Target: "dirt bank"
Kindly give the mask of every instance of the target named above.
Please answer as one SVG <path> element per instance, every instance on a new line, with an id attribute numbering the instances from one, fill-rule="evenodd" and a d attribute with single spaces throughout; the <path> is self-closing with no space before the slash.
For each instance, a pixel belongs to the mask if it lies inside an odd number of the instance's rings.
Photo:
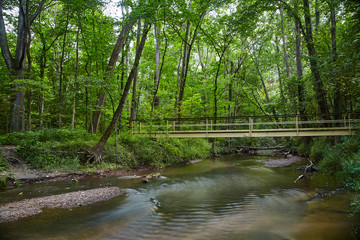
<path id="1" fill-rule="evenodd" d="M 265 166 L 268 167 L 282 167 L 290 165 L 295 162 L 303 161 L 307 159 L 306 158 L 295 156 L 291 156 L 293 155 L 289 156 L 288 156 L 285 158 L 273 160 L 269 160 L 265 162 Z"/>
<path id="2" fill-rule="evenodd" d="M 125 192 L 117 187 L 110 187 L 108 188 L 99 188 L 90 190 L 74 192 L 31 199 L 27 199 L 20 201 L 0 205 L 0 223 L 8 222 L 35 215 L 41 213 L 43 208 L 64 208 L 69 209 L 77 207 L 83 206 L 102 201 L 106 201 Z"/>

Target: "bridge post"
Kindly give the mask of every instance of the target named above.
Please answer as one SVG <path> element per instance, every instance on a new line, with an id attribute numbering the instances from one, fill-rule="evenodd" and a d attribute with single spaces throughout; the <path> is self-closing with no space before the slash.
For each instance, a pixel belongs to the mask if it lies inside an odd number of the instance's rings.
<path id="1" fill-rule="evenodd" d="M 132 121 L 131 119 L 129 122 L 129 127 L 132 132 L 133 134 L 134 132 L 133 127 L 134 123 L 133 119 Z"/>
<path id="2" fill-rule="evenodd" d="M 131 131 L 132 135 L 134 135 L 133 121 L 130 121 L 129 123 L 129 127 Z"/>
<path id="3" fill-rule="evenodd" d="M 344 122 L 344 127 L 346 127 L 346 116 L 345 114 L 343 118 Z"/>
<path id="4" fill-rule="evenodd" d="M 166 126 L 166 135 L 168 138 L 169 132 L 169 124 L 167 119 L 166 123 L 167 121 Z"/>
<path id="5" fill-rule="evenodd" d="M 253 120 L 250 116 L 249 121 L 249 128 L 250 138 L 252 133 L 253 127 Z"/>
<path id="6" fill-rule="evenodd" d="M 208 139 L 208 119 L 206 119 L 206 136 Z"/>
<path id="7" fill-rule="evenodd" d="M 298 134 L 299 132 L 299 128 L 298 115 L 296 115 L 296 130 Z"/>

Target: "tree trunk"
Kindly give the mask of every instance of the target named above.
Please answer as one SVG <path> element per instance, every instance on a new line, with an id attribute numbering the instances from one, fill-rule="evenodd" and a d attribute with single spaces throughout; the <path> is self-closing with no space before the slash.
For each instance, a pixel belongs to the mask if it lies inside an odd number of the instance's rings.
<path id="1" fill-rule="evenodd" d="M 284 56 L 284 60 L 286 68 L 286 77 L 289 78 L 290 76 L 290 70 L 288 58 L 287 46 L 285 36 L 285 27 L 283 13 L 281 7 L 280 9 L 281 22 L 282 28 L 282 38 L 283 44 Z"/>
<path id="2" fill-rule="evenodd" d="M 297 75 L 297 90 L 298 106 L 296 110 L 297 115 L 299 112 L 300 116 L 300 120 L 305 121 L 309 120 L 307 119 L 309 118 L 305 117 L 306 112 L 305 105 L 305 89 L 303 85 L 303 67 L 302 63 L 301 44 L 301 39 L 299 22 L 295 19 L 295 44 L 296 51 L 295 58 L 296 56 Z M 302 140 L 305 146 L 306 146 L 310 143 L 311 139 L 310 137 L 302 137 Z M 295 5 L 295 9 L 297 15 L 298 13 L 298 3 L 296 0 Z M 306 125 L 302 124 L 301 127 L 306 127 Z"/>
<path id="3" fill-rule="evenodd" d="M 179 95 L 176 108 L 177 113 L 177 117 L 180 119 L 182 114 L 181 113 L 181 108 L 183 100 L 184 93 L 186 81 L 187 73 L 188 61 L 190 58 L 190 54 L 191 50 L 189 45 L 188 44 L 189 35 L 190 27 L 190 20 L 187 20 L 186 25 L 185 41 L 184 42 L 182 65 L 181 70 L 179 82 Z"/>
<path id="4" fill-rule="evenodd" d="M 40 77 L 42 84 L 44 84 L 44 80 L 46 63 L 46 47 L 44 42 L 40 58 Z M 44 106 L 45 96 L 44 92 L 44 88 L 42 87 L 41 89 L 39 105 L 39 129 L 42 129 L 43 125 L 43 120 Z"/>
<path id="5" fill-rule="evenodd" d="M 24 90 L 24 84 L 15 81 L 24 78 L 25 62 L 27 49 L 28 39 L 30 32 L 30 27 L 33 22 L 40 13 L 46 0 L 42 0 L 38 5 L 34 14 L 30 15 L 30 1 L 26 0 L 19 0 L 18 3 L 19 10 L 17 22 L 18 22 L 17 35 L 17 40 L 15 53 L 15 57 L 13 58 L 9 47 L 3 15 L 3 4 L 4 0 L 0 0 L 0 45 L 2 54 L 13 81 L 12 87 L 13 91 L 12 98 L 11 98 L 13 105 L 11 115 L 11 131 L 23 131 L 25 126 L 25 112 L 24 99 L 25 95 Z"/>
<path id="6" fill-rule="evenodd" d="M 320 22 L 320 16 L 319 5 L 319 1 L 317 0 L 315 0 L 315 31 L 317 35 L 318 31 L 318 30 Z"/>
<path id="7" fill-rule="evenodd" d="M 160 68 L 160 52 L 161 42 L 160 37 L 161 31 L 155 24 L 154 26 L 154 33 L 156 45 L 155 52 L 155 66 L 154 85 L 153 98 L 151 108 L 151 112 L 157 106 L 159 102 L 157 98 L 157 93 L 159 88 L 160 82 L 160 72 L 164 64 L 164 59 L 167 48 L 167 40 L 165 37 L 165 48 L 163 56 L 163 60 Z M 164 29 L 164 33 L 165 35 L 165 31 Z"/>
<path id="8" fill-rule="evenodd" d="M 181 65 L 183 57 L 183 46 L 184 42 L 181 42 L 180 49 L 180 51 L 177 69 L 177 83 L 175 95 L 175 107 L 174 105 L 175 111 L 177 110 L 178 102 L 178 96 L 180 83 L 181 75 Z"/>
<path id="9" fill-rule="evenodd" d="M 341 86 L 339 82 L 337 71 L 337 58 L 338 58 L 337 54 L 337 50 L 336 29 L 336 10 L 335 1 L 330 1 L 332 2 L 328 2 L 330 9 L 331 34 L 332 46 L 332 69 L 334 69 L 333 78 L 334 83 L 335 81 L 334 105 L 334 112 L 336 120 L 341 118 L 341 107 L 342 101 Z"/>
<path id="10" fill-rule="evenodd" d="M 301 49 L 301 42 L 300 27 L 298 21 L 295 20 L 295 31 L 296 37 L 295 35 L 296 49 L 296 59 L 297 73 L 297 77 L 298 85 L 297 83 L 298 99 L 298 112 L 302 115 L 306 114 L 305 113 L 305 89 L 302 82 L 303 74 L 302 58 Z M 298 11 L 298 4 L 296 4 L 295 8 L 296 14 Z"/>
<path id="11" fill-rule="evenodd" d="M 71 130 L 73 131 L 75 127 L 75 123 L 76 107 L 76 95 L 78 83 L 77 82 L 78 78 L 79 66 L 79 38 L 80 28 L 79 26 L 77 31 L 76 38 L 76 63 L 75 67 L 74 84 L 73 96 L 72 107 L 72 115 L 71 126 Z"/>
<path id="12" fill-rule="evenodd" d="M 202 72 L 203 70 L 203 83 L 202 83 L 204 90 L 206 86 L 206 84 L 205 80 L 207 79 L 206 71 L 206 67 L 204 63 L 202 53 L 201 55 L 200 44 L 198 41 L 197 46 L 199 60 L 201 67 Z M 203 101 L 206 103 L 208 98 L 207 91 L 204 91 Z M 207 115 L 208 110 L 207 107 L 204 107 L 204 116 L 208 116 Z"/>
<path id="13" fill-rule="evenodd" d="M 140 44 L 136 52 L 135 60 L 127 81 L 122 95 L 118 106 L 109 125 L 104 133 L 98 143 L 94 146 L 93 151 L 95 155 L 96 161 L 100 161 L 101 160 L 101 156 L 106 143 L 114 129 L 115 129 L 117 120 L 121 117 L 122 113 L 126 100 L 128 94 L 133 80 L 134 79 L 136 74 L 136 70 L 139 64 L 140 59 L 143 51 L 147 35 L 151 27 L 151 26 L 146 20 L 145 24 Z"/>
<path id="14" fill-rule="evenodd" d="M 155 51 L 155 67 L 154 84 L 154 93 L 156 90 L 156 86 L 158 85 L 160 72 L 160 50 L 161 44 L 160 37 L 161 31 L 157 26 L 155 23 L 154 28 L 154 35 L 156 44 Z"/>
<path id="15" fill-rule="evenodd" d="M 326 94 L 324 90 L 323 83 L 320 75 L 318 61 L 313 38 L 311 18 L 310 11 L 309 0 L 303 0 L 305 18 L 305 22 L 307 46 L 309 54 L 310 62 L 310 66 L 313 78 L 314 83 L 315 97 L 317 101 L 319 109 L 320 114 L 328 114 L 328 108 L 326 98 Z"/>
<path id="16" fill-rule="evenodd" d="M 132 122 L 136 119 L 137 101 L 137 84 L 138 72 L 138 68 L 136 68 L 135 71 L 135 75 L 133 81 L 132 100 L 131 104 L 130 123 L 130 128 L 132 128 Z M 136 49 L 138 49 L 139 48 L 141 31 L 141 19 L 139 19 L 138 22 L 137 36 L 136 45 Z"/>
<path id="17" fill-rule="evenodd" d="M 285 106 L 284 88 L 283 84 L 281 71 L 279 61 L 277 61 L 276 66 L 277 64 L 277 68 L 279 83 L 280 93 L 281 103 L 282 101 L 282 106 Z M 277 54 L 280 54 L 279 45 L 279 41 L 277 37 L 275 39 L 275 50 Z M 285 55 L 287 55 L 286 53 Z"/>
<path id="18" fill-rule="evenodd" d="M 27 105 L 26 110 L 27 121 L 26 122 L 26 131 L 30 131 L 31 129 L 31 122 L 32 124 L 31 117 L 31 108 L 32 96 L 31 89 L 28 88 L 26 92 Z M 31 79 L 31 75 L 32 61 L 30 53 L 31 37 L 31 33 L 29 33 L 28 39 L 26 52 L 27 58 L 27 64 L 26 75 L 26 79 Z"/>
<path id="19" fill-rule="evenodd" d="M 62 49 L 59 68 L 59 100 L 59 114 L 58 127 L 61 128 L 62 124 L 62 96 L 63 78 L 63 64 L 65 56 L 65 50 L 66 40 L 69 22 L 70 21 L 69 17 L 70 13 L 70 8 L 68 5 L 67 17 L 64 35 L 62 47 Z"/>
<path id="20" fill-rule="evenodd" d="M 24 100 L 25 94 L 23 89 L 25 85 L 17 83 L 13 85 L 14 93 L 12 97 L 13 101 L 12 99 L 13 104 L 11 118 L 11 132 L 22 131 L 24 131 L 25 127 L 25 116 L 24 114 L 25 110 L 25 105 Z M 23 79 L 23 75 L 13 75 L 13 79 L 19 80 Z"/>

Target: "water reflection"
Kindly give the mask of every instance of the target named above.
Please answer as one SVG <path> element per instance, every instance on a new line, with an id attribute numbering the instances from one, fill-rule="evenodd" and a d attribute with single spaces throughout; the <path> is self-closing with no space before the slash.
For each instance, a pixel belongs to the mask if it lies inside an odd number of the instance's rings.
<path id="1" fill-rule="evenodd" d="M 142 184 L 139 178 L 118 178 L 98 179 L 78 184 L 83 188 L 107 184 L 115 185 L 124 188 L 132 188 L 125 195 L 103 203 L 71 210 L 47 210 L 43 214 L 12 223 L 0 224 L 0 239 L 171 239 L 352 239 L 349 230 L 353 225 L 359 223 L 359 218 L 350 218 L 345 209 L 349 206 L 350 196 L 346 193 L 337 194 L 325 200 L 313 198 L 317 189 L 326 187 L 329 180 L 319 176 L 314 179 L 305 179 L 297 184 L 292 183 L 298 174 L 292 167 L 277 169 L 264 167 L 265 158 L 241 158 L 237 156 L 213 160 L 207 160 L 180 168 L 165 169 L 162 173 L 166 178 L 157 179 L 148 184 Z M 43 189 L 45 185 L 32 185 L 32 190 Z M 49 188 L 54 189 L 65 188 L 60 184 Z"/>

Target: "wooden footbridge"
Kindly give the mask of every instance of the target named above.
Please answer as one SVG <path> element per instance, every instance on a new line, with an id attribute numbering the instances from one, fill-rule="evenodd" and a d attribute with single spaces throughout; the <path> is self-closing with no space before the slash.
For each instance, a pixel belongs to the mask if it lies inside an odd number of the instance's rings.
<path id="1" fill-rule="evenodd" d="M 346 114 L 335 120 L 333 116 L 308 115 L 304 116 L 295 115 L 261 116 L 235 117 L 203 118 L 191 118 L 171 119 L 153 120 L 149 121 L 139 120 L 132 122 L 132 132 L 136 135 L 146 135 L 155 138 L 236 138 L 271 137 L 303 137 L 308 136 L 312 137 L 317 136 L 343 136 L 354 135 L 360 127 L 360 119 L 354 114 Z"/>

